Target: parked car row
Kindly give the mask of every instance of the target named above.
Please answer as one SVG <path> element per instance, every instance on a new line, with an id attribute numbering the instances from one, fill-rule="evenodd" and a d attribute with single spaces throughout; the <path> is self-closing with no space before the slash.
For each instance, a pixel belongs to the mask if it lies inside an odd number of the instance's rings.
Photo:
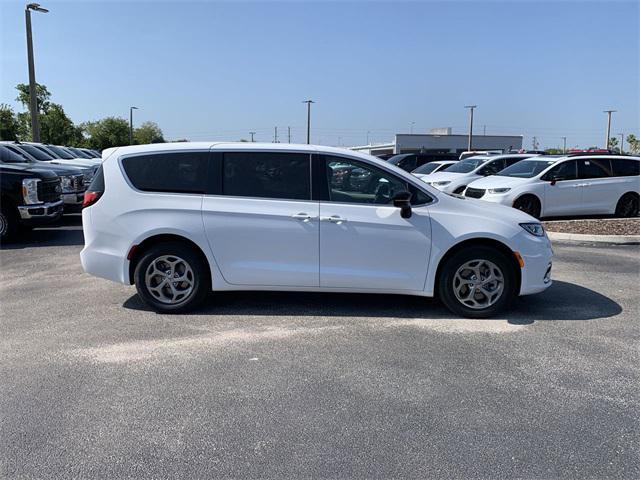
<path id="1" fill-rule="evenodd" d="M 624 217 L 635 217 L 639 215 L 640 179 L 640 157 L 581 152 L 567 155 L 508 154 L 471 156 L 442 168 L 433 161 L 411 172 L 438 190 L 453 194 L 457 194 L 517 208 L 537 218 L 556 216 L 613 215 Z"/>
<path id="2" fill-rule="evenodd" d="M 14 236 L 22 229 L 46 224 L 56 221 L 65 212 L 77 212 L 81 210 L 84 199 L 85 190 L 93 178 L 101 162 L 100 154 L 92 150 L 27 142 L 26 143 L 2 141 L 0 145 L 0 240 L 5 240 Z"/>

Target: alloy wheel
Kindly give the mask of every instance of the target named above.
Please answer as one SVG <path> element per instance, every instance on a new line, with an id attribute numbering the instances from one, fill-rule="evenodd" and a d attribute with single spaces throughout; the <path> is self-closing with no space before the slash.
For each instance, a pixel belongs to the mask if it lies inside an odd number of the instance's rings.
<path id="1" fill-rule="evenodd" d="M 467 262 L 460 266 L 456 272 L 453 279 L 453 287 L 455 296 L 461 303 L 470 308 L 475 309 L 485 309 L 495 304 L 500 298 L 504 290 L 504 277 L 503 273 L 497 265 L 490 261 L 482 259 L 476 259 Z"/>
<path id="2" fill-rule="evenodd" d="M 195 281 L 193 270 L 187 261 L 175 255 L 163 255 L 153 260 L 146 269 L 145 276 L 145 285 L 150 294 L 157 300 L 165 304 L 172 305 L 179 303 L 187 299 L 194 289 Z"/>

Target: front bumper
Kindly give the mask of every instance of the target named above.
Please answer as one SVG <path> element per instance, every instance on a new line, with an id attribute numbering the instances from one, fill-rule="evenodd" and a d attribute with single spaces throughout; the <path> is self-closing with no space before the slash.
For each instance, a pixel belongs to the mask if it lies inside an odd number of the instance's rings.
<path id="1" fill-rule="evenodd" d="M 22 223 L 26 225 L 31 225 L 36 226 L 40 224 L 46 224 L 55 221 L 61 217 L 63 210 L 63 201 L 61 200 L 56 202 L 19 206 L 18 209 Z"/>
<path id="2" fill-rule="evenodd" d="M 550 240 L 545 236 L 535 240 L 539 242 L 537 248 L 525 249 L 519 251 L 524 261 L 524 267 L 521 271 L 521 284 L 520 295 L 525 295 L 538 293 L 544 291 L 552 284 L 551 275 L 553 252 Z"/>

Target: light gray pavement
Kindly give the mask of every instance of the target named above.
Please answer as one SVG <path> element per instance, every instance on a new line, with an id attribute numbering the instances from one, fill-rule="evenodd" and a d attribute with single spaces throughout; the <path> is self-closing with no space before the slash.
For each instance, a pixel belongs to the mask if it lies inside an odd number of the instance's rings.
<path id="1" fill-rule="evenodd" d="M 640 247 L 555 245 L 554 286 L 543 294 L 522 299 L 503 319 L 467 320 L 453 318 L 438 302 L 401 296 L 268 293 L 214 294 L 205 310 L 186 316 L 160 316 L 144 309 L 133 289 L 84 275 L 78 257 L 83 237 L 73 216 L 64 228 L 35 231 L 30 244 L 8 245 L 0 254 L 0 478 L 232 477 L 293 478 L 413 477 L 418 478 L 640 478 L 640 282 Z"/>

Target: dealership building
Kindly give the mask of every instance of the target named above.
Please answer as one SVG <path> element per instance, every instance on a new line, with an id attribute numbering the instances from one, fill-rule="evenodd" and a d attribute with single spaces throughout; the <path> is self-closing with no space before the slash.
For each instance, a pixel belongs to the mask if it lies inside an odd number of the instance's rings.
<path id="1" fill-rule="evenodd" d="M 429 134 L 395 134 L 393 142 L 360 146 L 349 147 L 353 150 L 374 155 L 407 153 L 430 152 L 446 153 L 444 152 L 461 153 L 467 150 L 468 144 L 468 135 L 451 134 L 451 128 L 432 129 Z M 523 136 L 491 135 L 473 135 L 471 147 L 475 150 L 499 150 L 503 151 L 518 150 L 522 148 Z"/>

